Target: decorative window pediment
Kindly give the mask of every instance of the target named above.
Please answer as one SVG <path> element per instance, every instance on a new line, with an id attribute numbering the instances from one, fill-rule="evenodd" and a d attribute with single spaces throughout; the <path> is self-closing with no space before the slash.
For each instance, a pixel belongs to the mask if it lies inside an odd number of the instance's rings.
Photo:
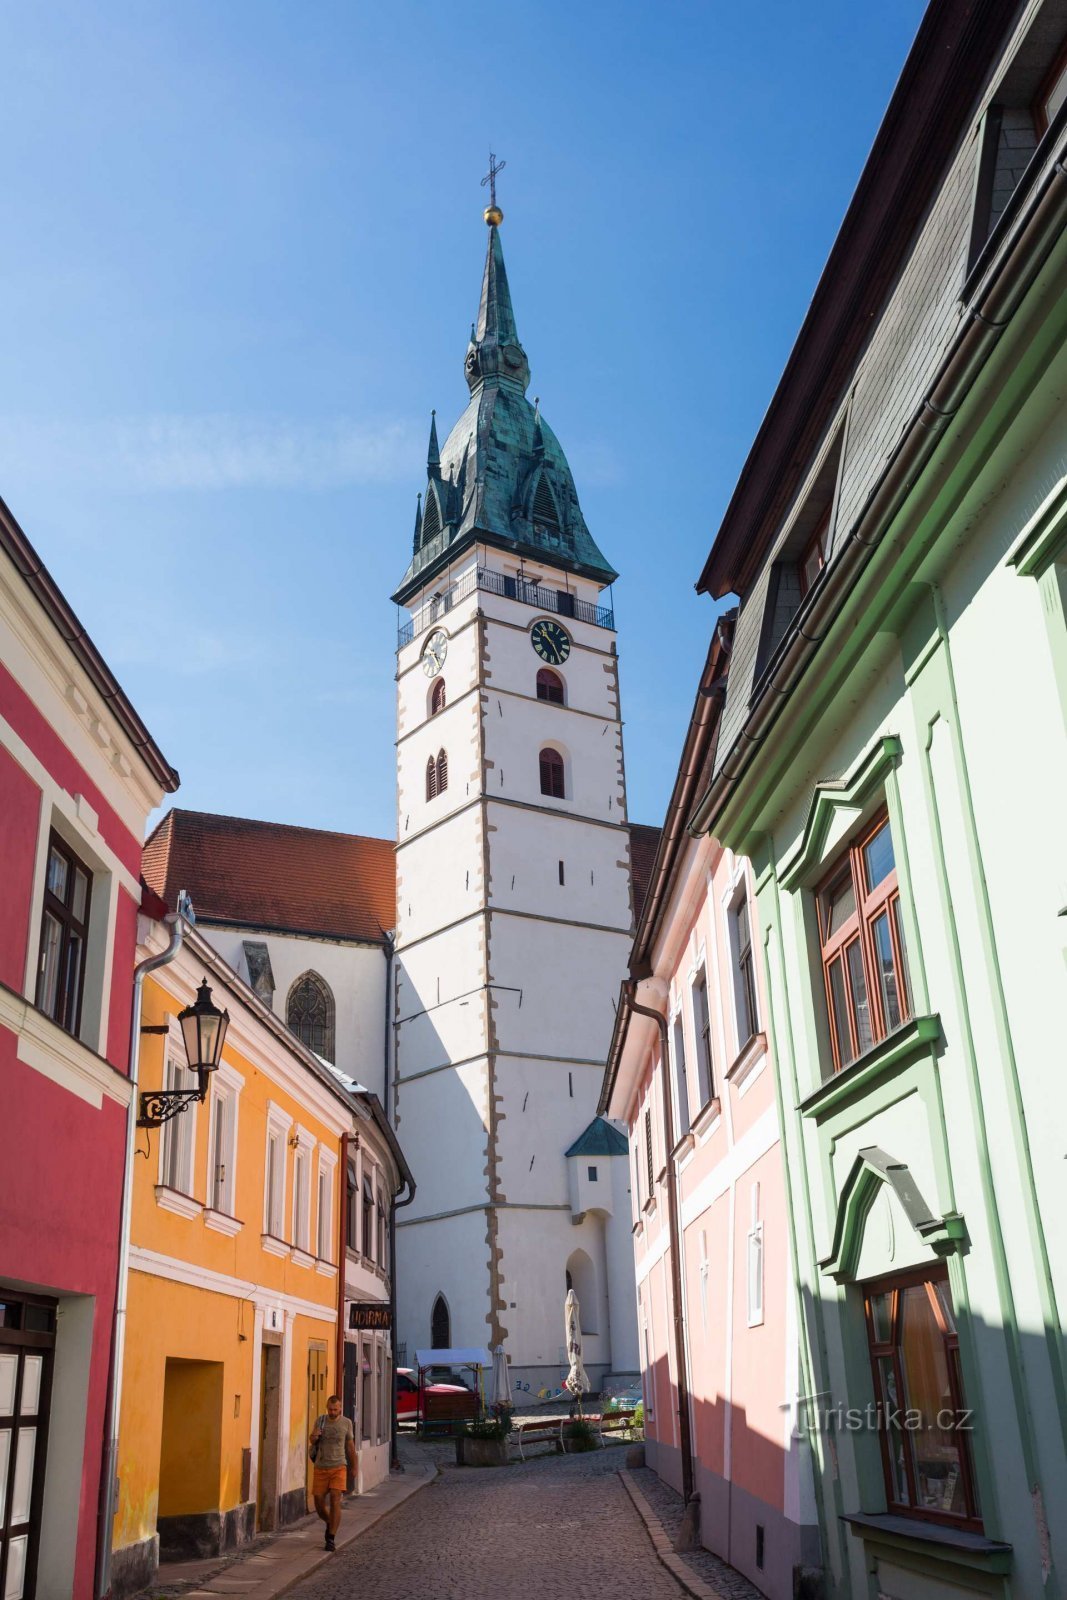
<path id="1" fill-rule="evenodd" d="M 794 851 L 784 863 L 778 878 L 782 889 L 791 891 L 803 885 L 817 874 L 823 862 L 839 840 L 843 840 L 861 817 L 865 808 L 884 787 L 888 776 L 902 756 L 902 744 L 897 736 L 884 735 L 844 778 L 821 783 L 815 788 L 802 838 Z"/>
<path id="2" fill-rule="evenodd" d="M 839 1196 L 831 1254 L 819 1262 L 822 1271 L 840 1284 L 855 1280 L 867 1218 L 884 1184 L 890 1188 L 909 1224 L 935 1255 L 945 1256 L 959 1249 L 965 1237 L 964 1219 L 958 1214 L 936 1215 L 922 1195 L 907 1165 L 877 1146 L 869 1146 L 859 1151 Z"/>

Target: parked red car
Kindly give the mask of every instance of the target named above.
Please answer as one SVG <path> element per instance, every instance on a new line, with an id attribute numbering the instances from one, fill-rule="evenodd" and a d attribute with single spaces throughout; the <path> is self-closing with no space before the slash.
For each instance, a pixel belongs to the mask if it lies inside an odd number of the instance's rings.
<path id="1" fill-rule="evenodd" d="M 427 1420 L 465 1420 L 477 1417 L 479 1410 L 478 1396 L 463 1382 L 426 1381 L 423 1386 Z M 398 1368 L 396 1372 L 396 1406 L 398 1419 L 421 1420 L 418 1374 L 412 1369 Z"/>

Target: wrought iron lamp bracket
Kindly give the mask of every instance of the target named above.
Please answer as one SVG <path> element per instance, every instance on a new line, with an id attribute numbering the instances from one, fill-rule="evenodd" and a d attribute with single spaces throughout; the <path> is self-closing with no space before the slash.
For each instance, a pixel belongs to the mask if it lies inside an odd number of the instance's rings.
<path id="1" fill-rule="evenodd" d="M 140 1107 L 141 1113 L 137 1125 L 144 1128 L 157 1128 L 195 1104 L 202 1103 L 206 1096 L 206 1084 L 198 1089 L 147 1091 L 141 1094 Z"/>

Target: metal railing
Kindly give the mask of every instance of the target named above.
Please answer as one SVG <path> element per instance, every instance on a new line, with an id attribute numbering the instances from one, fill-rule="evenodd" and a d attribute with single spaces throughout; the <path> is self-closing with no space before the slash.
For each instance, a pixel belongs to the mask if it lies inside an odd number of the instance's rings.
<path id="1" fill-rule="evenodd" d="M 538 609 L 608 629 L 614 629 L 614 615 L 612 606 L 600 606 L 578 598 L 569 592 L 545 587 L 483 567 L 469 570 L 456 584 L 435 595 L 406 622 L 398 626 L 398 648 L 402 648 L 421 633 L 439 621 L 459 603 L 477 589 L 498 595 Z"/>

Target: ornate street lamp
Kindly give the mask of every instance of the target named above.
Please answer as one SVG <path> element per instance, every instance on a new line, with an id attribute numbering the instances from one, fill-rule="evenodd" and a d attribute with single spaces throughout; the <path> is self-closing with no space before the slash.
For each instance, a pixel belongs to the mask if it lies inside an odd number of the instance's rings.
<path id="1" fill-rule="evenodd" d="M 229 1023 L 228 1011 L 222 1011 L 213 1003 L 210 988 L 205 977 L 199 987 L 196 1002 L 179 1012 L 178 1021 L 181 1027 L 189 1069 L 197 1075 L 199 1088 L 149 1091 L 142 1094 L 139 1126 L 150 1128 L 158 1127 L 193 1104 L 204 1102 L 211 1074 L 218 1069 Z"/>

